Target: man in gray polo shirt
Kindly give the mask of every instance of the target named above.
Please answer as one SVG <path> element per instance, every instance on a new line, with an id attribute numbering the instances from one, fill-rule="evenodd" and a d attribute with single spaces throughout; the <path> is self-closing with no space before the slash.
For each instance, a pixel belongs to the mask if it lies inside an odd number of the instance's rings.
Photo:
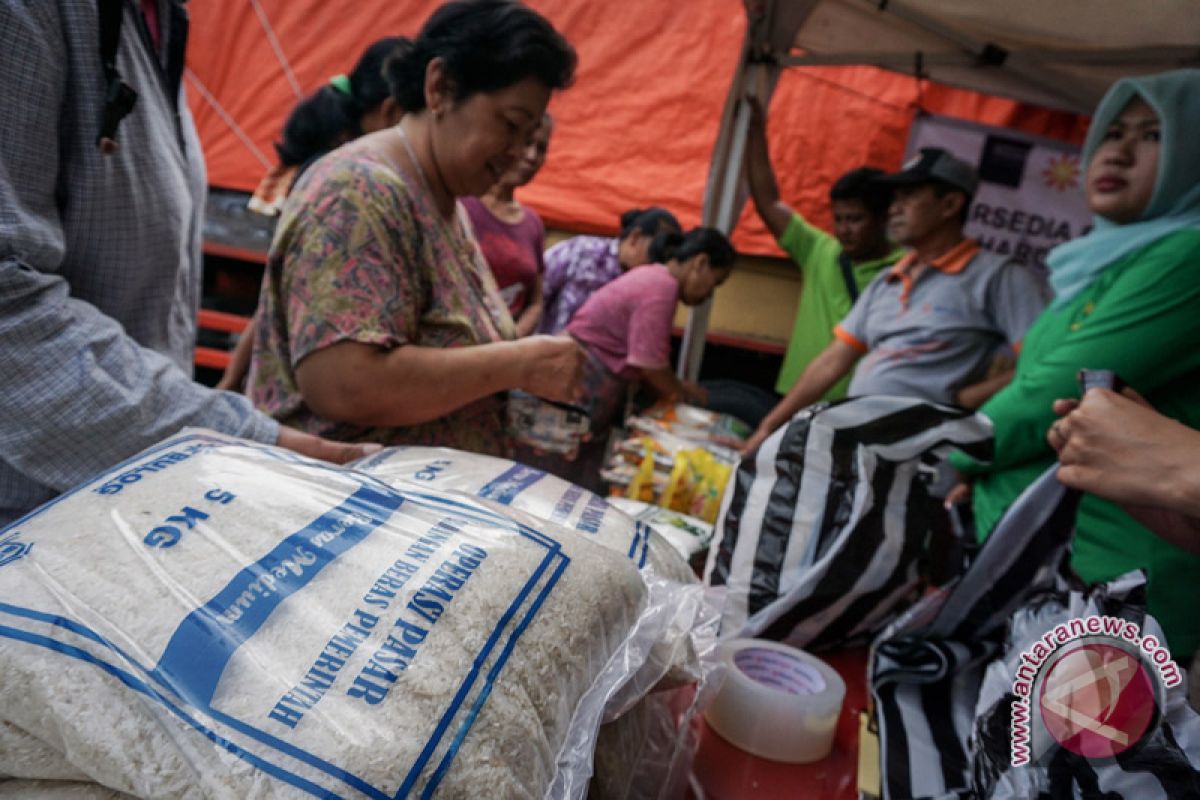
<path id="1" fill-rule="evenodd" d="M 1006 383 L 1009 375 L 987 378 L 988 369 L 996 355 L 1008 345 L 1018 351 L 1024 334 L 1049 300 L 1045 285 L 1031 270 L 981 249 L 975 241 L 964 237 L 962 229 L 978 182 L 974 167 L 939 148 L 925 148 L 898 172 L 881 179 L 896 188 L 889 214 L 889 230 L 894 240 L 913 249 L 894 266 L 875 277 L 834 332 L 836 339 L 812 361 L 784 399 L 766 417 L 742 450 L 747 454 L 798 411 L 816 401 L 832 385 L 859 365 L 849 388 L 849 395 L 889 394 L 976 407 Z"/>

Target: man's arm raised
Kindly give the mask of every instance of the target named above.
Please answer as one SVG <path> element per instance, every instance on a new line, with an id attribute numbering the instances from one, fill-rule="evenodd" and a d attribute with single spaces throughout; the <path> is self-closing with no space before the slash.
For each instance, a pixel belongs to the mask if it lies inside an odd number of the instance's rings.
<path id="1" fill-rule="evenodd" d="M 760 101 L 754 97 L 748 97 L 747 102 L 750 116 L 745 154 L 747 174 L 751 197 L 757 212 L 772 235 L 777 239 L 782 237 L 794 213 L 793 209 L 781 200 L 776 178 L 770 159 L 766 136 L 766 116 Z"/>

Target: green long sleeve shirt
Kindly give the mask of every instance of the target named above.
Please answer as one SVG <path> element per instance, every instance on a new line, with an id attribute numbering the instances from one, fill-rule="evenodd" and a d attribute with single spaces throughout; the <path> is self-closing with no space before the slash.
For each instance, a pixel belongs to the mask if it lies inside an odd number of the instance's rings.
<path id="1" fill-rule="evenodd" d="M 1057 460 L 1044 435 L 1056 419 L 1051 406 L 1055 399 L 1079 396 L 1075 377 L 1080 368 L 1113 370 L 1161 412 L 1195 428 L 1200 428 L 1200 229 L 1179 231 L 1112 264 L 1094 284 L 1063 309 L 1045 311 L 1027 334 L 1013 382 L 980 409 L 995 427 L 995 461 L 983 465 L 957 453 L 951 460 L 961 471 L 974 474 L 974 509 L 979 536 L 986 537 L 1019 493 Z M 1071 565 L 1082 578 L 1091 582 L 1109 580 L 1138 567 L 1147 571 L 1149 610 L 1163 627 L 1174 656 L 1188 659 L 1200 643 L 1200 616 L 1194 612 L 1200 576 L 1200 557 L 1172 546 L 1136 522 L 1114 504 L 1088 494 L 1080 504 Z"/>

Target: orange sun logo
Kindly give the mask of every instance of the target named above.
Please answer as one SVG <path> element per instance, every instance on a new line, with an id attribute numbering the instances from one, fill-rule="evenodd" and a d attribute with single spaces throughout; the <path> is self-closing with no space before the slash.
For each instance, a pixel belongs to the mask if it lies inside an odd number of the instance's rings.
<path id="1" fill-rule="evenodd" d="M 1078 157 L 1066 154 L 1052 158 L 1042 173 L 1047 185 L 1063 192 L 1077 187 L 1080 171 Z"/>

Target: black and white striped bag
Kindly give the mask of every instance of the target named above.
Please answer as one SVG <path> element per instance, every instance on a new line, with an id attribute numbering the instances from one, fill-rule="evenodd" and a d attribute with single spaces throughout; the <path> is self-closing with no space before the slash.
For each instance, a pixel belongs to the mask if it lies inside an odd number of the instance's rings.
<path id="1" fill-rule="evenodd" d="M 1026 766 L 1013 767 L 1010 715 L 1014 699 L 1013 686 L 1021 656 L 1048 631 L 1069 620 L 1101 615 L 1132 621 L 1142 633 L 1164 638 L 1156 622 L 1146 614 L 1141 572 L 1086 590 L 1067 566 L 1078 495 L 1059 484 L 1051 468 L 1020 497 L 992 533 L 965 574 L 955 585 L 928 596 L 880 635 L 873 648 L 869 679 L 880 743 L 882 796 L 890 800 L 957 798 L 1092 797 L 1110 799 L 1200 797 L 1200 718 L 1186 705 L 1186 682 L 1165 691 L 1160 728 L 1141 745 L 1105 761 L 1089 761 L 1049 742 Z"/>
<path id="2" fill-rule="evenodd" d="M 705 573 L 706 584 L 726 587 L 722 635 L 761 636 L 811 648 L 868 640 L 890 620 L 919 583 L 933 509 L 921 475 L 921 464 L 955 446 L 983 459 L 991 457 L 991 427 L 985 418 L 960 409 L 907 398 L 873 396 L 811 406 L 765 440 L 754 456 L 741 462 L 726 493 Z"/>

